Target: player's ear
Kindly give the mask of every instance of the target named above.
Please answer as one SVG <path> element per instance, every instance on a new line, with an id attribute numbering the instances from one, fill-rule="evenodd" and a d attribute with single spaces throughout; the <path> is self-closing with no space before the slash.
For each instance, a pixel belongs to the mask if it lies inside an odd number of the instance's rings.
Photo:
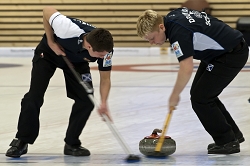
<path id="1" fill-rule="evenodd" d="M 92 49 L 92 47 L 87 41 L 86 44 L 87 49 Z"/>
<path id="2" fill-rule="evenodd" d="M 159 29 L 163 30 L 164 31 L 165 31 L 165 27 L 164 24 L 159 24 Z"/>

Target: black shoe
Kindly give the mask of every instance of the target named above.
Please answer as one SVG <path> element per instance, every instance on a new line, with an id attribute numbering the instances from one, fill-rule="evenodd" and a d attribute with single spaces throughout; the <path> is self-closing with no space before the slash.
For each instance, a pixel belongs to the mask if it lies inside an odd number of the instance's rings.
<path id="1" fill-rule="evenodd" d="M 6 153 L 6 156 L 9 157 L 18 158 L 22 155 L 27 153 L 28 149 L 28 144 L 22 141 L 17 139 L 13 139 L 13 140 L 10 144 L 11 148 L 8 149 Z"/>
<path id="2" fill-rule="evenodd" d="M 65 155 L 80 156 L 88 156 L 90 155 L 90 151 L 87 149 L 81 146 L 72 146 L 65 144 L 64 149 L 64 153 Z"/>
<path id="3" fill-rule="evenodd" d="M 236 140 L 220 146 L 216 145 L 208 150 L 208 154 L 228 154 L 239 153 L 240 151 L 240 145 L 238 141 L 239 140 Z"/>
<path id="4" fill-rule="evenodd" d="M 242 132 L 238 132 L 235 136 L 237 140 L 238 138 L 238 142 L 241 143 L 245 141 L 245 137 L 244 139 Z M 212 143 L 208 145 L 207 150 L 208 150 L 217 144 L 213 143 Z"/>

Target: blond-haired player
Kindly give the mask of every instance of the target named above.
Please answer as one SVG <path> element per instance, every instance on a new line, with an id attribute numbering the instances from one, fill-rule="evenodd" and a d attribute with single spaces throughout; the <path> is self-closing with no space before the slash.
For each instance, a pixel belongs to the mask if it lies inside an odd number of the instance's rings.
<path id="1" fill-rule="evenodd" d="M 223 90 L 236 76 L 244 66 L 248 58 L 249 50 L 242 33 L 230 27 L 216 18 L 203 12 L 192 10 L 185 8 L 179 8 L 163 16 L 152 10 L 146 10 L 139 17 L 137 23 L 137 35 L 151 43 L 149 44 L 162 45 L 168 39 L 176 56 L 180 65 L 177 78 L 171 94 L 169 98 L 169 107 L 177 106 L 180 99 L 180 94 L 190 79 L 193 71 L 193 58 L 201 61 L 191 87 L 191 101 L 192 107 L 207 132 L 213 137 L 214 143 L 208 145 L 208 154 L 229 154 L 241 152 L 239 143 L 243 142 L 244 138 L 242 133 L 229 113 L 218 97 Z"/>

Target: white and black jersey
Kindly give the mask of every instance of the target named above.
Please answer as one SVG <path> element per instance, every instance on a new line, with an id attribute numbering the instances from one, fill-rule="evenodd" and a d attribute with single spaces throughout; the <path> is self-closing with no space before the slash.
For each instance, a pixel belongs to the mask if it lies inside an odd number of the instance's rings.
<path id="1" fill-rule="evenodd" d="M 204 61 L 204 62 L 208 63 L 216 57 L 221 55 L 232 50 L 235 46 L 239 44 L 242 39 L 243 35 L 241 32 L 230 27 L 226 24 L 214 17 L 203 12 L 192 10 L 185 8 L 179 8 L 170 12 L 168 15 L 164 17 L 164 24 L 166 28 L 165 32 L 166 36 L 169 40 L 174 51 L 179 61 L 191 56 L 195 59 Z"/>
<path id="2" fill-rule="evenodd" d="M 90 24 L 78 19 L 65 16 L 58 12 L 56 12 L 50 17 L 49 22 L 49 23 L 53 30 L 54 31 L 54 35 L 56 42 L 62 46 L 67 56 L 70 60 L 72 62 L 93 62 L 97 61 L 99 70 L 103 71 L 107 71 L 111 70 L 111 62 L 110 65 L 104 65 L 103 61 L 105 61 L 101 58 L 99 58 L 91 57 L 86 49 L 83 48 L 83 36 L 90 32 L 91 31 L 96 27 Z M 52 54 L 53 52 L 49 47 L 47 43 L 47 39 L 45 33 L 41 42 L 44 46 L 42 47 L 43 51 Z M 113 56 L 109 56 L 113 53 L 111 53 L 108 55 L 110 59 Z"/>

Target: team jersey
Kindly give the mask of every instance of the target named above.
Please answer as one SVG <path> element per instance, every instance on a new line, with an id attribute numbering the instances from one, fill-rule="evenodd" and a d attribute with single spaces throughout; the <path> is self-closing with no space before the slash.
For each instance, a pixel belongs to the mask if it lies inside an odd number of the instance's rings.
<path id="1" fill-rule="evenodd" d="M 195 59 L 204 61 L 204 62 L 208 63 L 216 57 L 228 52 L 238 45 L 242 39 L 243 35 L 240 31 L 234 29 L 229 26 L 216 18 L 203 12 L 192 10 L 185 8 L 179 8 L 172 11 L 164 17 L 164 24 L 166 28 L 165 34 L 168 39 L 179 61 L 191 56 Z"/>
<path id="2" fill-rule="evenodd" d="M 52 28 L 54 32 L 54 36 L 57 43 L 58 43 L 63 47 L 67 57 L 69 58 L 71 62 L 96 62 L 97 60 L 99 70 L 103 71 L 107 71 L 111 70 L 112 64 L 112 57 L 113 51 L 107 54 L 103 59 L 101 58 L 91 57 L 89 53 L 86 49 L 83 48 L 83 36 L 90 32 L 91 31 L 96 27 L 88 23 L 78 19 L 65 16 L 58 12 L 56 12 L 50 17 L 49 22 L 49 23 Z M 47 39 L 45 33 L 42 40 L 43 44 L 44 43 L 47 45 L 46 50 L 49 54 L 53 52 L 49 47 L 47 43 Z"/>

